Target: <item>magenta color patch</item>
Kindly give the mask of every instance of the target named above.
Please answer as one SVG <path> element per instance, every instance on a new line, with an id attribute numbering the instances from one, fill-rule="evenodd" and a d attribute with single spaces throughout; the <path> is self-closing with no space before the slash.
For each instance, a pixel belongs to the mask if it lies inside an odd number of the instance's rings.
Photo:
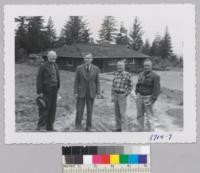
<path id="1" fill-rule="evenodd" d="M 93 164 L 102 164 L 102 156 L 100 155 L 93 155 L 92 160 L 93 160 Z"/>

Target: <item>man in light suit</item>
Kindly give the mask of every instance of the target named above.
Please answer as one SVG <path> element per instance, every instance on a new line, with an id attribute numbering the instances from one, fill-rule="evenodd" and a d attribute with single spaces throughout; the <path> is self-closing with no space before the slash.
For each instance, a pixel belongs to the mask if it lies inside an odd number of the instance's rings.
<path id="1" fill-rule="evenodd" d="M 80 130 L 81 128 L 81 124 L 83 116 L 85 104 L 86 104 L 87 110 L 87 114 L 86 131 L 90 131 L 92 126 L 92 118 L 93 106 L 96 95 L 98 98 L 100 94 L 100 89 L 99 72 L 99 68 L 96 66 L 92 64 L 93 58 L 92 54 L 91 53 L 87 53 L 83 55 L 84 61 L 85 63 L 77 67 L 74 84 L 74 95 L 77 100 L 76 105 L 76 111 L 77 109 L 76 115 L 75 126 L 76 124 L 76 129 Z"/>

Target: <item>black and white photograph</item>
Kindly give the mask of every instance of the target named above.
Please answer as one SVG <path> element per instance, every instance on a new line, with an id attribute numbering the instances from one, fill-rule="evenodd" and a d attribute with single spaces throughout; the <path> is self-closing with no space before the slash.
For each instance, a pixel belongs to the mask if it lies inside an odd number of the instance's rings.
<path id="1" fill-rule="evenodd" d="M 4 8 L 5 55 L 4 59 L 5 65 L 5 116 L 6 139 L 7 143 L 51 143 L 68 142 L 83 143 L 94 142 L 98 143 L 105 142 L 133 143 L 160 142 L 174 143 L 179 142 L 194 142 L 196 138 L 195 87 L 195 15 L 194 6 L 189 4 L 159 5 L 145 5 L 45 5 L 41 6 L 33 5 L 11 5 Z"/>

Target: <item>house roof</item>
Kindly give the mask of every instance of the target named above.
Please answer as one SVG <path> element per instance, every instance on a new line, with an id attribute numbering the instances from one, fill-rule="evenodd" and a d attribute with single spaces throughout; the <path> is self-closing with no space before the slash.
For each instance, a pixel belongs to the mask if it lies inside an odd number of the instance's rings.
<path id="1" fill-rule="evenodd" d="M 78 44 L 74 45 L 65 45 L 59 48 L 53 49 L 54 50 L 55 50 L 59 58 L 60 57 L 65 57 L 80 58 L 82 57 L 82 53 L 86 52 L 90 52 L 93 54 L 93 58 L 133 58 L 148 58 L 149 56 L 139 52 L 133 50 L 124 45 L 115 45 L 109 44 L 111 45 L 105 44 L 107 45 L 93 44 Z M 41 54 L 44 56 L 46 55 L 47 51 L 46 51 Z"/>

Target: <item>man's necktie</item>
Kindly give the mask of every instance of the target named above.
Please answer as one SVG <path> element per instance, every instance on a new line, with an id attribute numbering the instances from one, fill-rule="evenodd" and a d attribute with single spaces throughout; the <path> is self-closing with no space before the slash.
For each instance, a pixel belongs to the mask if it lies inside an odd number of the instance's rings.
<path id="1" fill-rule="evenodd" d="M 55 67 L 53 63 L 51 65 L 53 70 L 55 70 Z"/>
<path id="2" fill-rule="evenodd" d="M 89 73 L 90 68 L 89 70 L 89 65 L 87 65 L 87 70 Z"/>

